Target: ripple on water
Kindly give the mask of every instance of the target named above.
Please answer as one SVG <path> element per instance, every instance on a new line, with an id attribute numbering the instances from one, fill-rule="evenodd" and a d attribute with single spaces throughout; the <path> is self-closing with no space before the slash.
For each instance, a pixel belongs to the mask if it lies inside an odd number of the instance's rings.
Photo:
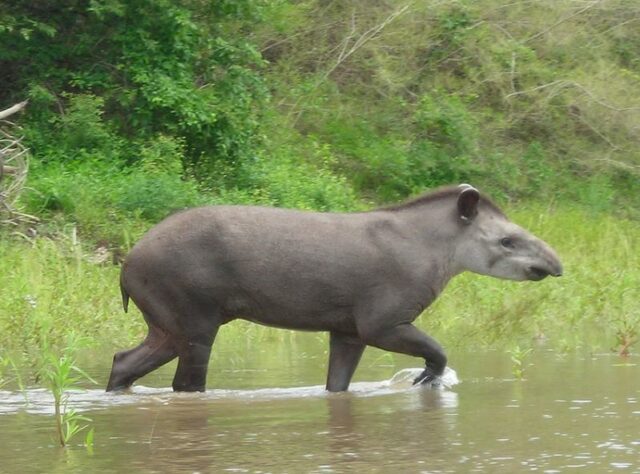
<path id="1" fill-rule="evenodd" d="M 632 465 L 634 464 L 627 462 L 611 462 L 610 465 L 615 468 L 620 469 L 626 469 L 634 466 Z"/>
<path id="2" fill-rule="evenodd" d="M 137 405 L 140 410 L 149 409 L 149 405 L 166 404 L 173 403 L 177 401 L 194 399 L 215 401 L 230 400 L 253 400 L 251 401 L 321 397 L 345 396 L 342 393 L 334 394 L 326 392 L 325 387 L 320 385 L 304 387 L 282 388 L 269 388 L 253 390 L 237 390 L 215 389 L 202 393 L 176 393 L 170 388 L 154 388 L 136 384 L 132 389 L 121 392 L 106 392 L 100 389 L 72 390 L 67 391 L 69 397 L 68 406 L 78 412 L 105 409 L 123 405 Z M 28 389 L 23 391 L 0 391 L 0 415 L 14 414 L 20 412 L 35 414 L 49 415 L 54 413 L 54 398 L 47 389 Z M 402 369 L 388 380 L 373 382 L 357 382 L 350 385 L 350 394 L 361 397 L 382 396 L 406 391 L 423 389 L 425 387 L 413 385 L 413 380 L 422 373 L 423 368 Z M 445 390 L 459 383 L 456 372 L 448 367 L 440 380 L 440 385 L 432 388 L 439 390 L 442 395 L 442 406 L 457 407 L 457 394 Z"/>

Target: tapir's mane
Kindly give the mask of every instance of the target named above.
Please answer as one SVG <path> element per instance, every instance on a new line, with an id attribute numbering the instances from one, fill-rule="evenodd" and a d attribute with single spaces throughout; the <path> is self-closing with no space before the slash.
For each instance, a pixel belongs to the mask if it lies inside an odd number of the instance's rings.
<path id="1" fill-rule="evenodd" d="M 428 191 L 418 196 L 397 204 L 394 204 L 380 208 L 379 210 L 392 211 L 399 211 L 424 205 L 447 199 L 457 198 L 462 189 L 458 186 L 446 186 L 430 191 Z M 492 201 L 488 197 L 481 193 L 479 204 L 481 206 L 492 210 L 500 215 L 505 216 L 504 212 Z"/>

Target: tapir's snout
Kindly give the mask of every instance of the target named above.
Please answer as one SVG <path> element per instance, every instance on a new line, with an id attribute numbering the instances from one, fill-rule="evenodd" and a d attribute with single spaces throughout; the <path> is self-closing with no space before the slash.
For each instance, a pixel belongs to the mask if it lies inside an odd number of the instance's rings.
<path id="1" fill-rule="evenodd" d="M 561 263 L 559 262 L 557 262 L 557 264 L 554 270 L 550 274 L 555 277 L 559 277 L 563 275 L 563 268 Z"/>
<path id="2" fill-rule="evenodd" d="M 539 262 L 528 267 L 527 272 L 528 279 L 535 281 L 542 280 L 548 276 L 559 277 L 563 275 L 563 266 L 554 250 L 546 244 L 543 244 L 544 251 Z"/>
<path id="3" fill-rule="evenodd" d="M 549 258 L 549 274 L 554 277 L 559 277 L 563 275 L 563 266 L 560 260 L 555 251 L 549 248 L 550 253 Z"/>

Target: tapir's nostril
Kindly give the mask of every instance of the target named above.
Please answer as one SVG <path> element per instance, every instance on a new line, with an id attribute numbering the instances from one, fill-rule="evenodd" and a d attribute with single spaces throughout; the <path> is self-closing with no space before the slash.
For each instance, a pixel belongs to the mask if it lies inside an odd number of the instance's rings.
<path id="1" fill-rule="evenodd" d="M 547 270 L 540 267 L 532 266 L 528 268 L 529 278 L 530 279 L 536 281 L 541 280 L 548 276 L 550 274 Z"/>

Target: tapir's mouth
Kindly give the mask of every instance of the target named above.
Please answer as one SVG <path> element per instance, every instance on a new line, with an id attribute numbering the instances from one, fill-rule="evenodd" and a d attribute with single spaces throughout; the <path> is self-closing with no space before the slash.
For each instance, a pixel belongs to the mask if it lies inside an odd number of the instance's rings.
<path id="1" fill-rule="evenodd" d="M 528 268 L 528 278 L 531 280 L 535 281 L 539 281 L 545 278 L 551 274 L 546 270 L 540 267 L 532 266 Z"/>

